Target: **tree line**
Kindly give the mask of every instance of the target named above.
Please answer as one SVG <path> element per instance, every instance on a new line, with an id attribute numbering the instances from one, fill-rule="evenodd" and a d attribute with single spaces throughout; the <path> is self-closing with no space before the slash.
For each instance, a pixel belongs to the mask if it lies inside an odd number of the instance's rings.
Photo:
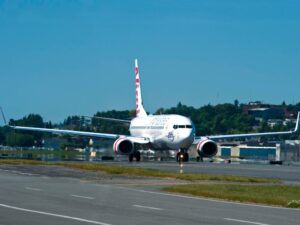
<path id="1" fill-rule="evenodd" d="M 260 132 L 279 131 L 292 129 L 294 125 L 293 123 L 289 123 L 285 126 L 281 124 L 271 128 L 265 120 L 259 121 L 252 116 L 244 113 L 242 111 L 243 104 L 239 104 L 237 100 L 233 104 L 229 103 L 219 104 L 214 106 L 209 104 L 198 108 L 185 105 L 179 102 L 176 107 L 166 108 L 160 108 L 153 114 L 179 114 L 191 118 L 196 127 L 196 136 L 202 136 L 216 134 L 230 134 L 239 133 Z M 111 111 L 97 112 L 93 117 L 89 118 L 81 116 L 68 116 L 62 123 L 54 124 L 51 121 L 47 122 L 43 121 L 42 116 L 37 114 L 30 114 L 18 120 L 10 119 L 9 124 L 12 125 L 67 129 L 96 132 L 111 133 L 129 135 L 129 124 L 102 120 L 95 117 L 105 117 L 122 119 L 127 120 L 134 118 L 135 114 L 135 110 L 125 110 L 121 111 L 115 110 L 109 110 Z M 42 140 L 53 136 L 53 134 L 48 133 L 21 131 L 17 131 L 7 127 L 0 127 L 0 145 L 17 146 L 42 146 Z M 283 101 L 282 106 L 288 110 L 295 113 L 300 111 L 300 102 L 294 105 L 286 105 Z M 81 139 L 85 142 L 87 140 Z"/>

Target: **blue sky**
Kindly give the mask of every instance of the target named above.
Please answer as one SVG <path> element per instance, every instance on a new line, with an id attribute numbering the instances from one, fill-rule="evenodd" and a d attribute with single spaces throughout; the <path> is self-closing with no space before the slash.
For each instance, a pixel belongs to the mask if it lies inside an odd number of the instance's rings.
<path id="1" fill-rule="evenodd" d="M 40 113 L 45 120 L 62 121 L 68 115 L 91 115 L 98 111 L 117 109 L 133 109 L 135 105 L 134 74 L 134 59 L 139 58 L 144 104 L 148 111 L 153 112 L 160 107 L 173 107 L 180 101 L 184 104 L 197 107 L 210 103 L 214 104 L 228 102 L 233 102 L 236 98 L 241 102 L 256 100 L 273 103 L 295 103 L 299 102 L 300 66 L 300 1 L 252 0 L 247 1 L 233 0 L 206 1 L 178 0 L 125 1 L 121 0 L 97 1 L 82 0 L 64 1 L 57 0 L 49 1 L 42 0 L 30 1 L 0 1 L 0 76 L 1 80 L 0 103 L 9 118 L 19 118 L 30 113 Z"/>

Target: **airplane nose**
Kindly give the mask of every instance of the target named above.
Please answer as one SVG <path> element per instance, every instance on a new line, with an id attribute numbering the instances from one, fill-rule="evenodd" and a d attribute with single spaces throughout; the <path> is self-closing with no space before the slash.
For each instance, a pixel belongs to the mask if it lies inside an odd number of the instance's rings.
<path id="1" fill-rule="evenodd" d="M 194 138 L 194 134 L 193 130 L 190 130 L 188 136 L 188 138 Z"/>
<path id="2" fill-rule="evenodd" d="M 182 136 L 183 139 L 189 141 L 193 139 L 194 137 L 194 133 L 192 129 L 187 129 L 189 130 L 186 130 Z"/>

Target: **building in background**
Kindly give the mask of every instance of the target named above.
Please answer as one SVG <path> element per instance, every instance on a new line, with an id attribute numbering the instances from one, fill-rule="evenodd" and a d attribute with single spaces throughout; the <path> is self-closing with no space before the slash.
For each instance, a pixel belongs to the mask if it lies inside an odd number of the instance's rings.
<path id="1" fill-rule="evenodd" d="M 249 103 L 242 106 L 242 109 L 243 113 L 247 114 L 252 115 L 257 118 L 266 119 L 264 120 L 275 119 L 291 119 L 295 117 L 295 113 L 293 112 L 288 111 L 288 110 L 285 104 L 279 105 L 262 103 L 261 101 L 256 101 L 252 102 L 249 102 Z"/>
<path id="2" fill-rule="evenodd" d="M 270 146 L 252 146 L 241 144 L 243 145 L 229 146 L 219 146 L 217 157 L 224 159 L 229 159 L 238 161 L 241 160 L 264 161 L 289 163 L 300 164 L 300 140 L 295 140 L 291 141 L 286 141 L 279 143 L 275 144 L 270 144 Z"/>

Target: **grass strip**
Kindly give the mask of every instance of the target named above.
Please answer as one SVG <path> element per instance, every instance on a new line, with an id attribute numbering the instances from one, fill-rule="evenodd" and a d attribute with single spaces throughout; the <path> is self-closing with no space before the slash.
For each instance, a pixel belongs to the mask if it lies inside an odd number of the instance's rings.
<path id="1" fill-rule="evenodd" d="M 34 165 L 50 165 L 51 163 L 43 161 L 33 160 L 16 159 L 0 159 L 0 164 L 4 164 L 17 165 L 25 164 Z"/>
<path id="2" fill-rule="evenodd" d="M 194 182 L 199 181 L 209 181 L 232 182 L 237 182 L 260 183 L 280 183 L 280 181 L 276 179 L 269 179 L 249 177 L 244 176 L 222 175 L 211 174 L 195 173 L 186 173 L 180 174 L 176 172 L 171 172 L 152 169 L 148 169 L 127 167 L 115 165 L 107 165 L 99 163 L 84 163 L 62 162 L 49 162 L 30 160 L 6 160 L 0 160 L 0 164 L 20 164 L 43 165 L 58 165 L 66 167 L 79 169 L 93 171 L 99 171 L 104 172 L 109 174 L 122 175 L 133 177 L 148 177 L 155 178 L 176 179 Z"/>
<path id="3" fill-rule="evenodd" d="M 168 192 L 184 194 L 210 198 L 219 199 L 242 202 L 272 205 L 294 208 L 300 208 L 300 186 L 286 185 L 265 185 L 233 184 L 192 184 L 190 185 L 180 185 L 171 187 L 167 187 L 161 190 Z"/>
<path id="4" fill-rule="evenodd" d="M 53 156 L 67 155 L 74 156 L 79 155 L 83 155 L 85 154 L 77 151 L 70 151 L 52 150 L 53 151 L 45 150 L 10 150 L 1 150 L 1 154 L 5 154 L 14 155 L 22 154 L 26 155 L 30 154 L 34 156 L 41 155 L 55 155 Z"/>
<path id="5" fill-rule="evenodd" d="M 114 166 L 101 164 L 79 163 L 63 163 L 62 165 L 69 167 L 81 169 L 86 170 L 98 171 L 102 171 L 110 174 L 123 175 L 137 177 L 146 177 L 163 178 L 167 178 L 183 180 L 190 181 L 215 181 L 238 182 L 262 183 L 279 183 L 279 181 L 274 179 L 266 179 L 249 177 L 228 175 L 222 175 L 195 173 L 188 173 L 180 174 L 176 172 L 160 171 L 162 170 L 150 169 L 137 168 L 118 166 Z"/>

